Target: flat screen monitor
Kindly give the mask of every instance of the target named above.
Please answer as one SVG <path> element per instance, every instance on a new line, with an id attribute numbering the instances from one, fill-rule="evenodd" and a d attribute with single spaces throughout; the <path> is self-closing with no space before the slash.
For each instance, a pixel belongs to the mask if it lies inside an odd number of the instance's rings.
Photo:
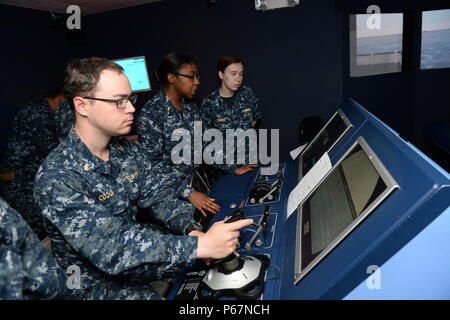
<path id="1" fill-rule="evenodd" d="M 117 59 L 111 60 L 121 66 L 124 70 L 125 75 L 127 76 L 130 82 L 131 88 L 133 92 L 150 91 L 151 89 L 146 63 L 146 60 L 144 56 L 138 56 L 129 58 Z"/>
<path id="2" fill-rule="evenodd" d="M 330 150 L 352 126 L 352 124 L 342 111 L 339 108 L 335 113 L 314 138 L 306 147 L 302 153 L 300 159 L 300 164 L 299 177 L 300 179 L 306 175 L 306 174 L 324 154 Z"/>
<path id="3" fill-rule="evenodd" d="M 394 190 L 398 185 L 363 138 L 359 137 L 353 145 L 308 196 L 298 207 L 296 251 L 294 283 L 299 281 L 324 258 Z"/>

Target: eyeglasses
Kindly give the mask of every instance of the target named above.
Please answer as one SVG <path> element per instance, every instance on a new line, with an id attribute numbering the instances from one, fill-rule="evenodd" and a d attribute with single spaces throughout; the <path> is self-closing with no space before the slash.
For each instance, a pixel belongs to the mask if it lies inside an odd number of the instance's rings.
<path id="1" fill-rule="evenodd" d="M 125 98 L 117 99 L 107 99 L 92 97 L 82 97 L 85 99 L 95 100 L 107 102 L 111 103 L 115 103 L 117 108 L 120 109 L 122 109 L 126 108 L 128 101 L 132 104 L 136 103 L 137 99 L 137 95 L 135 94 L 131 94 L 131 95 Z"/>
<path id="2" fill-rule="evenodd" d="M 194 79 L 199 81 L 200 80 L 200 76 L 198 74 L 194 75 L 189 75 L 178 73 L 172 73 L 175 75 L 182 76 L 188 78 L 192 80 L 194 80 Z"/>

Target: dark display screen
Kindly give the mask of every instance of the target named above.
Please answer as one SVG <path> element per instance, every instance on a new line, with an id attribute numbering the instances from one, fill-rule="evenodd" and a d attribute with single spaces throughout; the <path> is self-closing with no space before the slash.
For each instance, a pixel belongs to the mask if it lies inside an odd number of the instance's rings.
<path id="1" fill-rule="evenodd" d="M 302 178 L 311 169 L 322 156 L 326 152 L 328 152 L 331 148 L 340 138 L 351 125 L 348 121 L 349 120 L 345 121 L 343 117 L 340 113 L 336 113 L 319 133 L 315 138 L 306 148 L 302 154 L 301 168 L 302 172 Z"/>

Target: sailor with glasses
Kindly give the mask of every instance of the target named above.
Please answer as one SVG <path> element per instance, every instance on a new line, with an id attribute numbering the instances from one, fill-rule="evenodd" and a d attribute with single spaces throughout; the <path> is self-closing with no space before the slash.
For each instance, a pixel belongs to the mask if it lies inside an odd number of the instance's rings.
<path id="1" fill-rule="evenodd" d="M 44 218 L 45 226 L 51 240 L 53 252 L 59 264 L 65 269 L 75 266 L 79 271 L 79 296 L 83 299 L 162 299 L 152 285 L 152 281 L 172 281 L 181 270 L 193 264 L 196 259 L 225 257 L 236 249 L 238 229 L 253 222 L 247 219 L 232 224 L 216 223 L 204 234 L 193 220 L 194 207 L 189 203 L 178 199 L 172 189 L 165 183 L 164 176 L 151 164 L 145 151 L 139 143 L 127 140 L 122 137 L 130 132 L 134 117 L 136 96 L 132 94 L 128 79 L 119 65 L 102 58 L 86 58 L 73 61 L 68 67 L 65 88 L 66 96 L 73 104 L 76 118 L 75 123 L 69 134 L 45 160 L 36 175 L 34 193 L 37 205 Z M 138 207 L 151 209 L 149 213 L 164 226 L 164 230 L 154 223 L 142 223 L 137 220 Z"/>
<path id="2" fill-rule="evenodd" d="M 199 187 L 191 184 L 196 169 L 201 165 L 193 160 L 199 157 L 195 153 L 203 150 L 196 150 L 192 142 L 190 146 L 191 157 L 180 163 L 174 163 L 172 156 L 172 151 L 180 141 L 173 141 L 172 134 L 185 130 L 189 133 L 192 140 L 194 136 L 194 122 L 201 122 L 202 118 L 199 108 L 192 99 L 195 95 L 200 84 L 197 66 L 190 56 L 180 53 L 173 52 L 166 55 L 161 62 L 156 72 L 163 87 L 160 92 L 144 105 L 140 112 L 137 125 L 139 141 L 147 151 L 152 162 L 157 163 L 166 176 L 166 181 L 176 190 L 179 197 L 188 200 L 205 216 L 207 212 L 217 213 L 221 208 L 214 199 L 199 191 Z M 206 127 L 202 126 L 203 133 Z"/>

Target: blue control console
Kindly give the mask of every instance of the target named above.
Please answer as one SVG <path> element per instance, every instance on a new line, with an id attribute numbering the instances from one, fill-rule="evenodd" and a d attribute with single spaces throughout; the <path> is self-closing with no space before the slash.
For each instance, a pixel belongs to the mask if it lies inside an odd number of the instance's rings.
<path id="1" fill-rule="evenodd" d="M 344 101 L 327 123 L 296 160 L 282 163 L 274 176 L 262 176 L 259 169 L 241 176 L 231 175 L 222 176 L 209 194 L 216 199 L 222 210 L 213 217 L 210 224 L 222 220 L 240 208 L 244 218 L 253 218 L 254 224 L 241 230 L 239 252 L 242 257 L 264 257 L 263 280 L 262 291 L 250 298 L 264 299 L 449 299 L 450 261 L 450 231 L 448 227 L 450 219 L 450 178 L 448 173 L 352 99 Z M 215 298 L 201 282 L 207 275 L 207 267 L 199 260 L 195 265 L 187 270 L 169 292 L 168 299 L 208 299 Z M 328 156 L 332 167 L 301 202 L 293 213 L 287 212 L 289 194 L 315 165 L 325 152 Z M 220 299 L 237 299 L 243 296 L 223 295 Z"/>

